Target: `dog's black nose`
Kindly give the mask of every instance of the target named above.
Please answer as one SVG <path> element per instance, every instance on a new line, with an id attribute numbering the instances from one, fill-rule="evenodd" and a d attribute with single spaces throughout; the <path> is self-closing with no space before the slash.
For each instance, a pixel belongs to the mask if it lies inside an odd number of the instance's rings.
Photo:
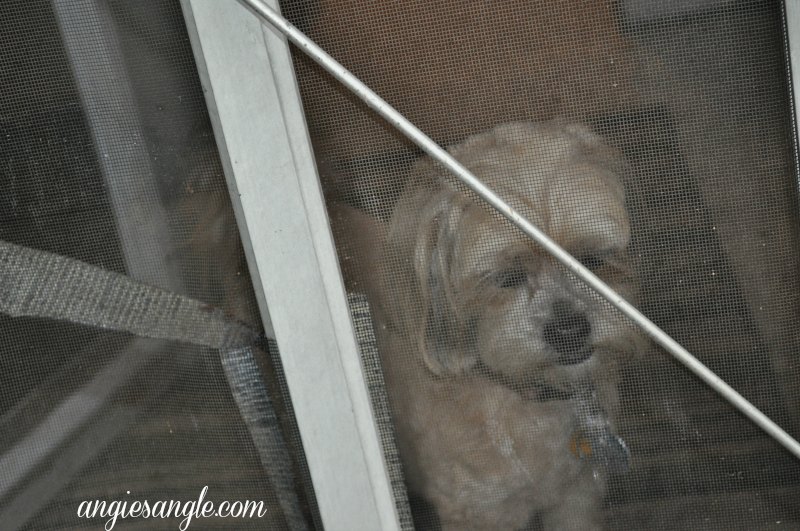
<path id="1" fill-rule="evenodd" d="M 572 304 L 565 300 L 557 300 L 553 305 L 553 317 L 546 325 L 544 329 L 543 338 L 559 355 L 558 363 L 566 365 L 580 363 L 591 356 L 591 352 L 586 343 L 591 331 L 591 325 L 584 314 L 575 310 Z"/>

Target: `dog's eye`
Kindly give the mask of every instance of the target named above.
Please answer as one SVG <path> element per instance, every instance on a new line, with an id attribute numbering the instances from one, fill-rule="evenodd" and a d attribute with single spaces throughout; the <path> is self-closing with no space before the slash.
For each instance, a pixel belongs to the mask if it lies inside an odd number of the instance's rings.
<path id="1" fill-rule="evenodd" d="M 578 259 L 581 264 L 588 269 L 592 271 L 595 271 L 605 265 L 606 261 L 604 257 L 596 254 L 586 254 L 578 256 Z"/>
<path id="2" fill-rule="evenodd" d="M 502 288 L 516 288 L 522 286 L 527 282 L 528 274 L 524 269 L 518 268 L 511 268 L 502 271 L 495 275 L 494 280 L 496 285 Z"/>

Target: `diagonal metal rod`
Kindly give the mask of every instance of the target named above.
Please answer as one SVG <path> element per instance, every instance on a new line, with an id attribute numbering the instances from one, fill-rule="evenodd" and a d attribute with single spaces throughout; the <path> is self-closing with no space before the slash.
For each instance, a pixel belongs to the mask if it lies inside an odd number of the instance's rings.
<path id="1" fill-rule="evenodd" d="M 510 206 L 455 159 L 322 49 L 262 0 L 237 0 L 263 21 L 268 23 L 283 34 L 301 50 L 344 85 L 376 112 L 406 136 L 424 151 L 451 171 L 456 177 L 587 284 L 635 323 L 657 343 L 753 422 L 793 454 L 800 460 L 800 443 L 796 440 L 651 321 L 528 220 Z"/>

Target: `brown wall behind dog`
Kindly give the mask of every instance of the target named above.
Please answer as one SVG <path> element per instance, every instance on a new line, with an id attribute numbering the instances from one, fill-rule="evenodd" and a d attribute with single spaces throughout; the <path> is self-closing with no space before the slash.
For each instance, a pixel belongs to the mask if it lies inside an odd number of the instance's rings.
<path id="1" fill-rule="evenodd" d="M 382 0 L 366 4 L 355 0 L 320 0 L 314 7 L 308 28 L 309 36 L 440 144 L 450 144 L 500 123 L 519 120 L 545 120 L 559 115 L 584 120 L 591 116 L 616 112 L 631 106 L 638 100 L 632 81 L 631 47 L 618 28 L 612 1 L 585 2 L 581 0 L 485 2 L 453 0 L 435 1 L 400 1 Z M 300 78 L 315 80 L 304 85 L 306 111 L 326 186 L 341 177 L 330 175 L 354 160 L 398 149 L 390 144 L 399 136 L 371 112 L 329 76 L 324 74 L 307 77 L 306 69 L 321 69 L 300 54 L 296 54 Z M 293 2 L 284 2 L 284 10 L 291 15 Z"/>

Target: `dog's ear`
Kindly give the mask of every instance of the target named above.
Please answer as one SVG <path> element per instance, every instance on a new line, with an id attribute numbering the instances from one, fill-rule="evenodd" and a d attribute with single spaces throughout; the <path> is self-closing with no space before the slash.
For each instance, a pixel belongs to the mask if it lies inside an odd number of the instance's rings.
<path id="1" fill-rule="evenodd" d="M 420 295 L 422 313 L 418 335 L 419 347 L 424 361 L 429 369 L 437 375 L 451 375 L 465 373 L 478 361 L 470 326 L 470 318 L 458 311 L 459 304 L 451 282 L 451 267 L 460 219 L 468 201 L 455 191 L 447 191 L 433 198 L 419 223 L 414 249 L 414 267 Z"/>

